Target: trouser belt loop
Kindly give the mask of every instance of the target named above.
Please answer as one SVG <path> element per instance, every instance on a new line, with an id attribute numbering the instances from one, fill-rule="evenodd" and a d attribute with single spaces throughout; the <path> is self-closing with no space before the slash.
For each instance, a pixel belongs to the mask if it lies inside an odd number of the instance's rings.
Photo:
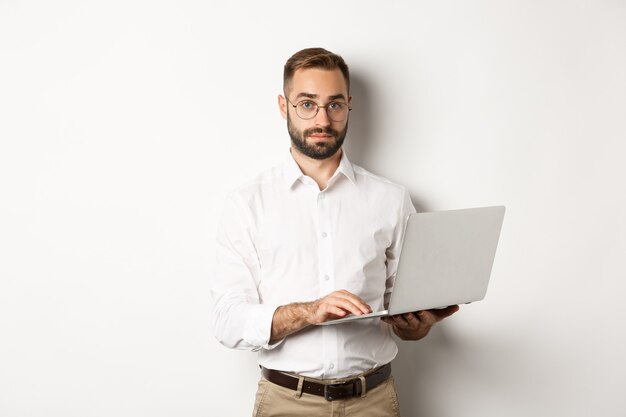
<path id="1" fill-rule="evenodd" d="M 302 391 L 304 383 L 304 378 L 303 376 L 299 376 L 298 381 L 298 383 L 295 395 L 296 398 L 300 398 L 302 395 Z"/>
<path id="2" fill-rule="evenodd" d="M 360 397 L 365 397 L 367 392 L 367 389 L 365 376 L 360 376 L 359 378 L 361 382 L 361 393 Z"/>

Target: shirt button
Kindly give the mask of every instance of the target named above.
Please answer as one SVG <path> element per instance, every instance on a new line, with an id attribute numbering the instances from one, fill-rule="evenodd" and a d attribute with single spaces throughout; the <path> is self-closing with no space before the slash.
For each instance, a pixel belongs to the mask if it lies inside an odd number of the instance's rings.
<path id="1" fill-rule="evenodd" d="M 330 362 L 329 369 L 334 369 L 334 365 L 335 364 L 331 363 Z"/>
<path id="2" fill-rule="evenodd" d="M 321 236 L 323 237 L 321 238 L 326 238 L 327 237 L 327 233 L 325 232 L 323 232 Z"/>
<path id="3" fill-rule="evenodd" d="M 322 200 L 325 198 L 325 194 L 319 194 L 319 199 Z"/>
<path id="4" fill-rule="evenodd" d="M 328 281 L 330 279 L 329 275 L 325 275 L 324 278 L 324 280 Z"/>

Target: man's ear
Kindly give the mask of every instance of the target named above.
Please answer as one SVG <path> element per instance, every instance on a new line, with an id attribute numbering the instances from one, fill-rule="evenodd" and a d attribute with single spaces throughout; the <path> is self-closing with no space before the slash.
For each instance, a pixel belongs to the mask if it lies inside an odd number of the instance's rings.
<path id="1" fill-rule="evenodd" d="M 282 116 L 286 121 L 287 118 L 287 103 L 286 99 L 282 95 L 278 95 L 278 102 L 279 110 Z"/>

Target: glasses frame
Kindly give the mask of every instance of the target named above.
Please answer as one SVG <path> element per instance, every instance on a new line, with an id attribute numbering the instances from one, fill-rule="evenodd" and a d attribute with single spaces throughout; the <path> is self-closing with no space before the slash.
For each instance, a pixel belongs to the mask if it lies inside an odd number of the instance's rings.
<path id="1" fill-rule="evenodd" d="M 347 103 L 336 101 L 332 101 L 324 105 L 320 105 L 311 99 L 303 99 L 294 104 L 294 103 L 290 101 L 287 97 L 285 97 L 286 101 L 293 107 L 296 114 L 300 119 L 305 120 L 310 120 L 316 117 L 319 112 L 320 108 L 325 109 L 327 115 L 330 120 L 337 122 L 342 122 L 348 119 L 349 113 L 352 109 Z M 345 119 L 341 120 L 337 120 L 333 119 L 328 111 L 328 106 L 333 103 L 342 104 L 348 106 L 348 113 L 346 113 Z M 316 111 L 311 117 L 307 118 L 302 117 L 297 111 L 297 105 L 305 101 L 313 102 L 316 106 Z"/>

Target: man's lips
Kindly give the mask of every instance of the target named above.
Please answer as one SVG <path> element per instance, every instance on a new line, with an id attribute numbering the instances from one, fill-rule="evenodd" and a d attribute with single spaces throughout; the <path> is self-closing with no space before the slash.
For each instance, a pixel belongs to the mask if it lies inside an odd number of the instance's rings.
<path id="1" fill-rule="evenodd" d="M 309 137 L 316 139 L 326 139 L 334 137 L 332 136 L 334 135 L 324 134 L 313 134 Z"/>

